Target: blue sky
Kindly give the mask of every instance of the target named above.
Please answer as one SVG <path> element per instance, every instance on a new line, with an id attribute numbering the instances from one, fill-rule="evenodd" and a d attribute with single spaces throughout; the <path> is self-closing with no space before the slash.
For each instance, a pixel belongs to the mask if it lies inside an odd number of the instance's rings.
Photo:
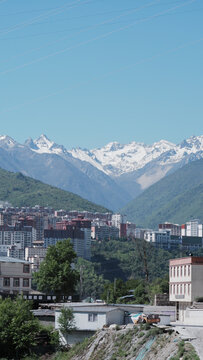
<path id="1" fill-rule="evenodd" d="M 134 141 L 149 143 L 164 139 L 177 143 L 190 136 L 203 134 L 203 80 L 203 3 L 199 0 L 68 0 L 37 0 L 33 1 L 21 0 L 0 0 L 0 110 L 1 128 L 0 133 L 9 135 L 21 142 L 30 137 L 35 138 L 43 133 L 56 142 L 70 148 L 79 146 L 85 148 L 100 147 L 111 141 L 127 142 Z"/>

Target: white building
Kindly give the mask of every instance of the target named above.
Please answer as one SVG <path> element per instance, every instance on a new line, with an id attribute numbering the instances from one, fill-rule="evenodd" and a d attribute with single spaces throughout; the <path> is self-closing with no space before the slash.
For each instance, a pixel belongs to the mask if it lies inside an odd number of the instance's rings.
<path id="1" fill-rule="evenodd" d="M 125 324 L 125 312 L 138 312 L 143 311 L 143 306 L 123 305 L 110 305 L 102 304 L 94 303 L 96 304 L 78 303 L 64 304 L 73 310 L 74 317 L 76 330 L 72 332 L 67 337 L 63 337 L 63 342 L 66 343 L 68 342 L 71 345 L 81 341 L 85 338 L 93 335 L 97 330 L 101 329 L 105 326 L 108 326 L 112 324 L 122 325 Z M 59 330 L 59 324 L 58 320 L 61 313 L 59 309 L 55 309 L 55 328 Z"/>
<path id="2" fill-rule="evenodd" d="M 176 302 L 176 319 L 182 322 L 185 322 L 186 310 L 187 308 L 192 305 L 196 298 L 203 297 L 203 257 L 192 256 L 188 257 L 170 260 L 169 269 L 169 283 L 170 301 Z"/>
<path id="3" fill-rule="evenodd" d="M 40 265 L 45 258 L 47 252 L 47 248 L 41 247 L 42 246 L 38 246 L 34 247 L 26 247 L 25 250 L 25 260 L 30 262 L 31 264 L 31 271 L 34 272 L 35 272 L 39 270 Z"/>
<path id="4" fill-rule="evenodd" d="M 112 225 L 120 229 L 120 224 L 126 224 L 127 219 L 126 215 L 118 214 L 112 214 Z"/>
<path id="5" fill-rule="evenodd" d="M 199 219 L 195 219 L 193 220 L 187 221 L 185 225 L 182 225 L 181 230 L 181 235 L 184 236 L 202 237 L 203 237 L 203 224 L 200 223 Z"/>
<path id="6" fill-rule="evenodd" d="M 170 248 L 170 241 L 171 237 L 170 234 L 170 230 L 161 230 L 159 231 L 146 231 L 144 234 L 144 239 L 148 242 L 153 243 L 151 244 L 157 247 L 168 248 Z"/>
<path id="7" fill-rule="evenodd" d="M 6 257 L 0 257 L 0 292 L 6 293 L 9 294 L 17 294 L 21 293 L 23 294 L 27 294 L 30 292 L 31 288 L 31 272 L 30 263 L 26 261 L 14 258 Z"/>

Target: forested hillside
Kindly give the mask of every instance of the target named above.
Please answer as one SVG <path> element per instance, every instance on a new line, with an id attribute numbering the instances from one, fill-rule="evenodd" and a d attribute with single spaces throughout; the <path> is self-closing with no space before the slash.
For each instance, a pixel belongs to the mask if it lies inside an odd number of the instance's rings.
<path id="1" fill-rule="evenodd" d="M 0 201 L 7 201 L 14 206 L 32 206 L 36 205 L 44 206 L 48 206 L 52 207 L 56 209 L 74 210 L 85 210 L 95 212 L 105 212 L 108 210 L 103 207 L 86 200 L 79 196 L 67 191 L 62 190 L 57 188 L 43 183 L 37 180 L 27 177 L 20 173 L 14 173 L 1 169 L 0 170 Z"/>
<path id="2" fill-rule="evenodd" d="M 167 176 L 146 190 L 138 197 L 127 205 L 122 211 L 122 212 L 126 214 L 128 219 L 135 222 L 139 226 L 154 228 L 161 222 L 166 221 L 170 222 L 183 223 L 192 218 L 200 218 L 201 222 L 203 218 L 203 159 L 195 161 L 188 164 L 174 173 Z"/>

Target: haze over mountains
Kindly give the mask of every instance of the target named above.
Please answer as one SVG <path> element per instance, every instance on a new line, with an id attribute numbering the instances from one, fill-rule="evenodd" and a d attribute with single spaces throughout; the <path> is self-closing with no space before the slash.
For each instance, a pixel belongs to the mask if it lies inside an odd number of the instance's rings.
<path id="1" fill-rule="evenodd" d="M 127 216 L 129 220 L 135 222 L 138 226 L 146 228 L 157 228 L 158 224 L 167 221 L 182 224 L 191 219 L 198 218 L 203 223 L 203 158 L 189 163 L 171 174 L 170 174 L 151 186 L 147 189 L 135 199 L 130 202 L 123 210 L 123 211 Z"/>
<path id="2" fill-rule="evenodd" d="M 77 194 L 89 200 L 102 205 L 112 210 L 116 210 L 122 207 L 150 186 L 169 174 L 175 171 L 190 162 L 203 158 L 203 136 L 193 136 L 177 145 L 164 140 L 149 145 L 134 142 L 124 145 L 114 142 L 108 144 L 102 148 L 90 150 L 77 148 L 78 149 L 67 150 L 63 145 L 59 145 L 48 139 L 45 135 L 41 135 L 38 139 L 34 140 L 30 139 L 26 140 L 24 144 L 20 144 L 8 136 L 0 136 L 0 167 L 4 169 L 16 172 L 20 172 L 26 175 L 42 181 L 46 183 Z"/>

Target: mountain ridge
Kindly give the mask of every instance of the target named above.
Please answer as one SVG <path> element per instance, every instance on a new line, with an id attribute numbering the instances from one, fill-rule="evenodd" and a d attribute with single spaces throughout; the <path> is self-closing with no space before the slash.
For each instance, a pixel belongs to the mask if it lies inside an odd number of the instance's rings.
<path id="1" fill-rule="evenodd" d="M 161 140 L 151 145 L 145 145 L 144 143 L 132 141 L 131 143 L 123 145 L 117 142 L 112 142 L 101 148 L 91 150 L 78 148 L 70 150 L 66 149 L 63 145 L 58 145 L 44 134 L 34 140 L 31 138 L 27 139 L 23 145 L 6 135 L 0 136 L 0 167 L 10 171 L 20 172 L 26 175 L 42 181 L 46 183 L 77 194 L 82 197 L 99 204 L 114 211 L 125 206 L 128 202 L 139 195 L 150 186 L 187 163 L 198 159 L 203 158 L 203 136 L 193 136 L 177 145 L 165 140 Z"/>
<path id="2" fill-rule="evenodd" d="M 9 202 L 14 206 L 32 206 L 37 205 L 44 206 L 48 206 L 52 207 L 57 210 L 62 208 L 65 210 L 83 210 L 97 212 L 105 212 L 109 210 L 101 206 L 92 203 L 87 200 L 82 198 L 77 195 L 67 191 L 62 190 L 58 188 L 51 186 L 40 181 L 26 176 L 19 172 L 15 173 L 5 170 L 0 168 L 0 200 Z"/>
<path id="3" fill-rule="evenodd" d="M 138 226 L 152 228 L 157 228 L 158 223 L 166 221 L 169 222 L 177 222 L 182 223 L 196 217 L 203 221 L 203 211 L 202 207 L 203 201 L 203 159 L 194 161 L 187 164 L 173 173 L 168 175 L 151 186 L 140 195 L 128 204 L 121 211 L 127 215 L 129 221 L 135 221 Z"/>

